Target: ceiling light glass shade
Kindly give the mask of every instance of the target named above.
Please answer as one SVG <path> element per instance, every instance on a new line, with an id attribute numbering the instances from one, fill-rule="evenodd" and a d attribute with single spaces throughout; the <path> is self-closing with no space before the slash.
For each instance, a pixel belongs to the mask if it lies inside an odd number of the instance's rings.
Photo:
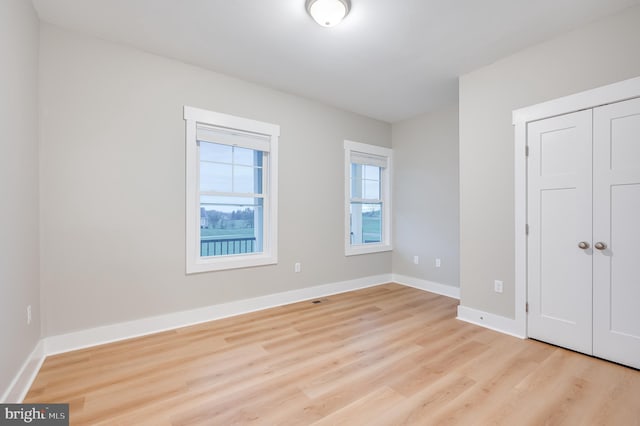
<path id="1" fill-rule="evenodd" d="M 325 27 L 331 27 L 340 23 L 349 12 L 350 6 L 349 0 L 307 0 L 306 6 L 309 13 L 318 24 Z"/>

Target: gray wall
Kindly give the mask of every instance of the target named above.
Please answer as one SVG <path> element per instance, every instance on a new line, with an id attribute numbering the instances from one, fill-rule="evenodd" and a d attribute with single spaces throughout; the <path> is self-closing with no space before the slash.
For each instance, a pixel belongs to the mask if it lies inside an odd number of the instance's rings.
<path id="1" fill-rule="evenodd" d="M 593 23 L 560 37 L 525 50 L 461 77 L 459 86 L 460 114 L 461 303 L 465 306 L 509 317 L 515 316 L 514 297 L 514 137 L 511 116 L 512 110 L 640 75 L 640 7 L 634 7 L 614 16 Z M 504 281 L 504 294 L 493 293 L 493 282 L 496 278 Z"/>
<path id="2" fill-rule="evenodd" d="M 37 93 L 38 21 L 30 2 L 22 0 L 2 0 L 0 4 L 0 55 L 2 62 L 0 73 L 0 196 L 2 203 L 0 215 L 0 398 L 4 393 L 40 337 L 40 314 L 38 223 L 38 126 Z M 32 304 L 33 322 L 29 327 L 26 322 L 26 306 Z"/>
<path id="3" fill-rule="evenodd" d="M 41 271 L 46 336 L 102 325 L 306 287 L 391 272 L 391 252 L 345 258 L 343 244 L 343 139 L 391 147 L 391 125 L 168 59 L 45 25 L 41 27 L 40 103 L 42 116 L 41 185 L 42 260 Z M 185 276 L 185 152 L 183 110 L 184 104 L 281 125 L 279 169 L 279 265 Z M 293 265 L 302 261 L 302 273 L 294 274 Z"/>
<path id="4" fill-rule="evenodd" d="M 393 273 L 459 287 L 459 190 L 458 167 L 458 105 L 454 104 L 409 120 L 393 124 L 392 129 L 395 174 L 394 187 L 394 238 Z M 441 268 L 435 268 L 435 258 L 441 258 Z M 415 265 L 412 258 L 419 255 L 419 264 Z"/>

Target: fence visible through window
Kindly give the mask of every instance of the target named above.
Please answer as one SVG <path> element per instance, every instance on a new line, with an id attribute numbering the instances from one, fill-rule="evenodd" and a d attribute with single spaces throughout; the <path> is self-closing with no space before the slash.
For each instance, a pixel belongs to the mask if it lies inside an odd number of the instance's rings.
<path id="1" fill-rule="evenodd" d="M 201 257 L 253 253 L 255 250 L 255 245 L 256 237 L 229 238 L 202 238 L 200 245 Z"/>

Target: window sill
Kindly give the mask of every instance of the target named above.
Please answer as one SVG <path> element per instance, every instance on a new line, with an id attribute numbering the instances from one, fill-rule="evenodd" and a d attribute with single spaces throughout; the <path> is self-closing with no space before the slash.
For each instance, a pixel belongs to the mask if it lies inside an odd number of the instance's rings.
<path id="1" fill-rule="evenodd" d="M 351 246 L 345 247 L 345 256 L 355 256 L 359 255 L 375 253 L 384 252 L 388 252 L 393 250 L 393 246 L 386 244 L 378 244 L 374 245 Z"/>
<path id="2" fill-rule="evenodd" d="M 200 259 L 193 263 L 187 264 L 186 273 L 189 274 L 237 269 L 247 268 L 277 264 L 277 257 L 264 254 L 258 254 L 239 257 L 223 257 Z"/>

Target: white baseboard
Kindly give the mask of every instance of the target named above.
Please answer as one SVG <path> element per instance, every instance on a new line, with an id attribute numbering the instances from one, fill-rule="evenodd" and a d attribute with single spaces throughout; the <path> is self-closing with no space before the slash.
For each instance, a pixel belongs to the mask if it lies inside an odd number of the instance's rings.
<path id="1" fill-rule="evenodd" d="M 15 403 L 22 402 L 47 356 L 160 332 L 261 310 L 307 300 L 361 289 L 392 282 L 392 274 L 373 276 L 316 286 L 268 295 L 200 308 L 88 329 L 61 335 L 47 337 L 40 340 L 2 396 L 0 402 Z"/>
<path id="2" fill-rule="evenodd" d="M 498 315 L 459 305 L 458 310 L 457 319 L 509 335 L 523 339 L 526 338 L 525 334 L 515 319 L 512 319 Z"/>
<path id="3" fill-rule="evenodd" d="M 93 328 L 65 334 L 48 337 L 44 339 L 44 346 L 46 355 L 51 355 L 146 335 L 215 320 L 252 312 L 302 301 L 384 284 L 392 281 L 391 274 L 380 275 L 311 287 L 268 295 L 200 308 Z"/>
<path id="4" fill-rule="evenodd" d="M 7 403 L 19 403 L 23 401 L 40 368 L 46 357 L 44 350 L 44 345 L 41 339 L 27 358 L 0 400 L 0 402 Z"/>
<path id="5" fill-rule="evenodd" d="M 422 290 L 457 299 L 460 299 L 460 288 L 452 286 L 421 279 L 406 276 L 397 274 L 392 274 L 393 282 Z"/>
<path id="6" fill-rule="evenodd" d="M 298 302 L 375 286 L 391 282 L 454 298 L 460 299 L 460 288 L 396 274 L 384 274 L 373 276 L 316 286 L 184 311 L 88 329 L 61 335 L 51 336 L 40 340 L 18 373 L 0 401 L 5 402 L 22 402 L 46 357 L 52 355 L 160 332 Z M 520 333 L 515 320 L 458 305 L 458 319 L 518 337 L 524 338 L 524 333 Z"/>

